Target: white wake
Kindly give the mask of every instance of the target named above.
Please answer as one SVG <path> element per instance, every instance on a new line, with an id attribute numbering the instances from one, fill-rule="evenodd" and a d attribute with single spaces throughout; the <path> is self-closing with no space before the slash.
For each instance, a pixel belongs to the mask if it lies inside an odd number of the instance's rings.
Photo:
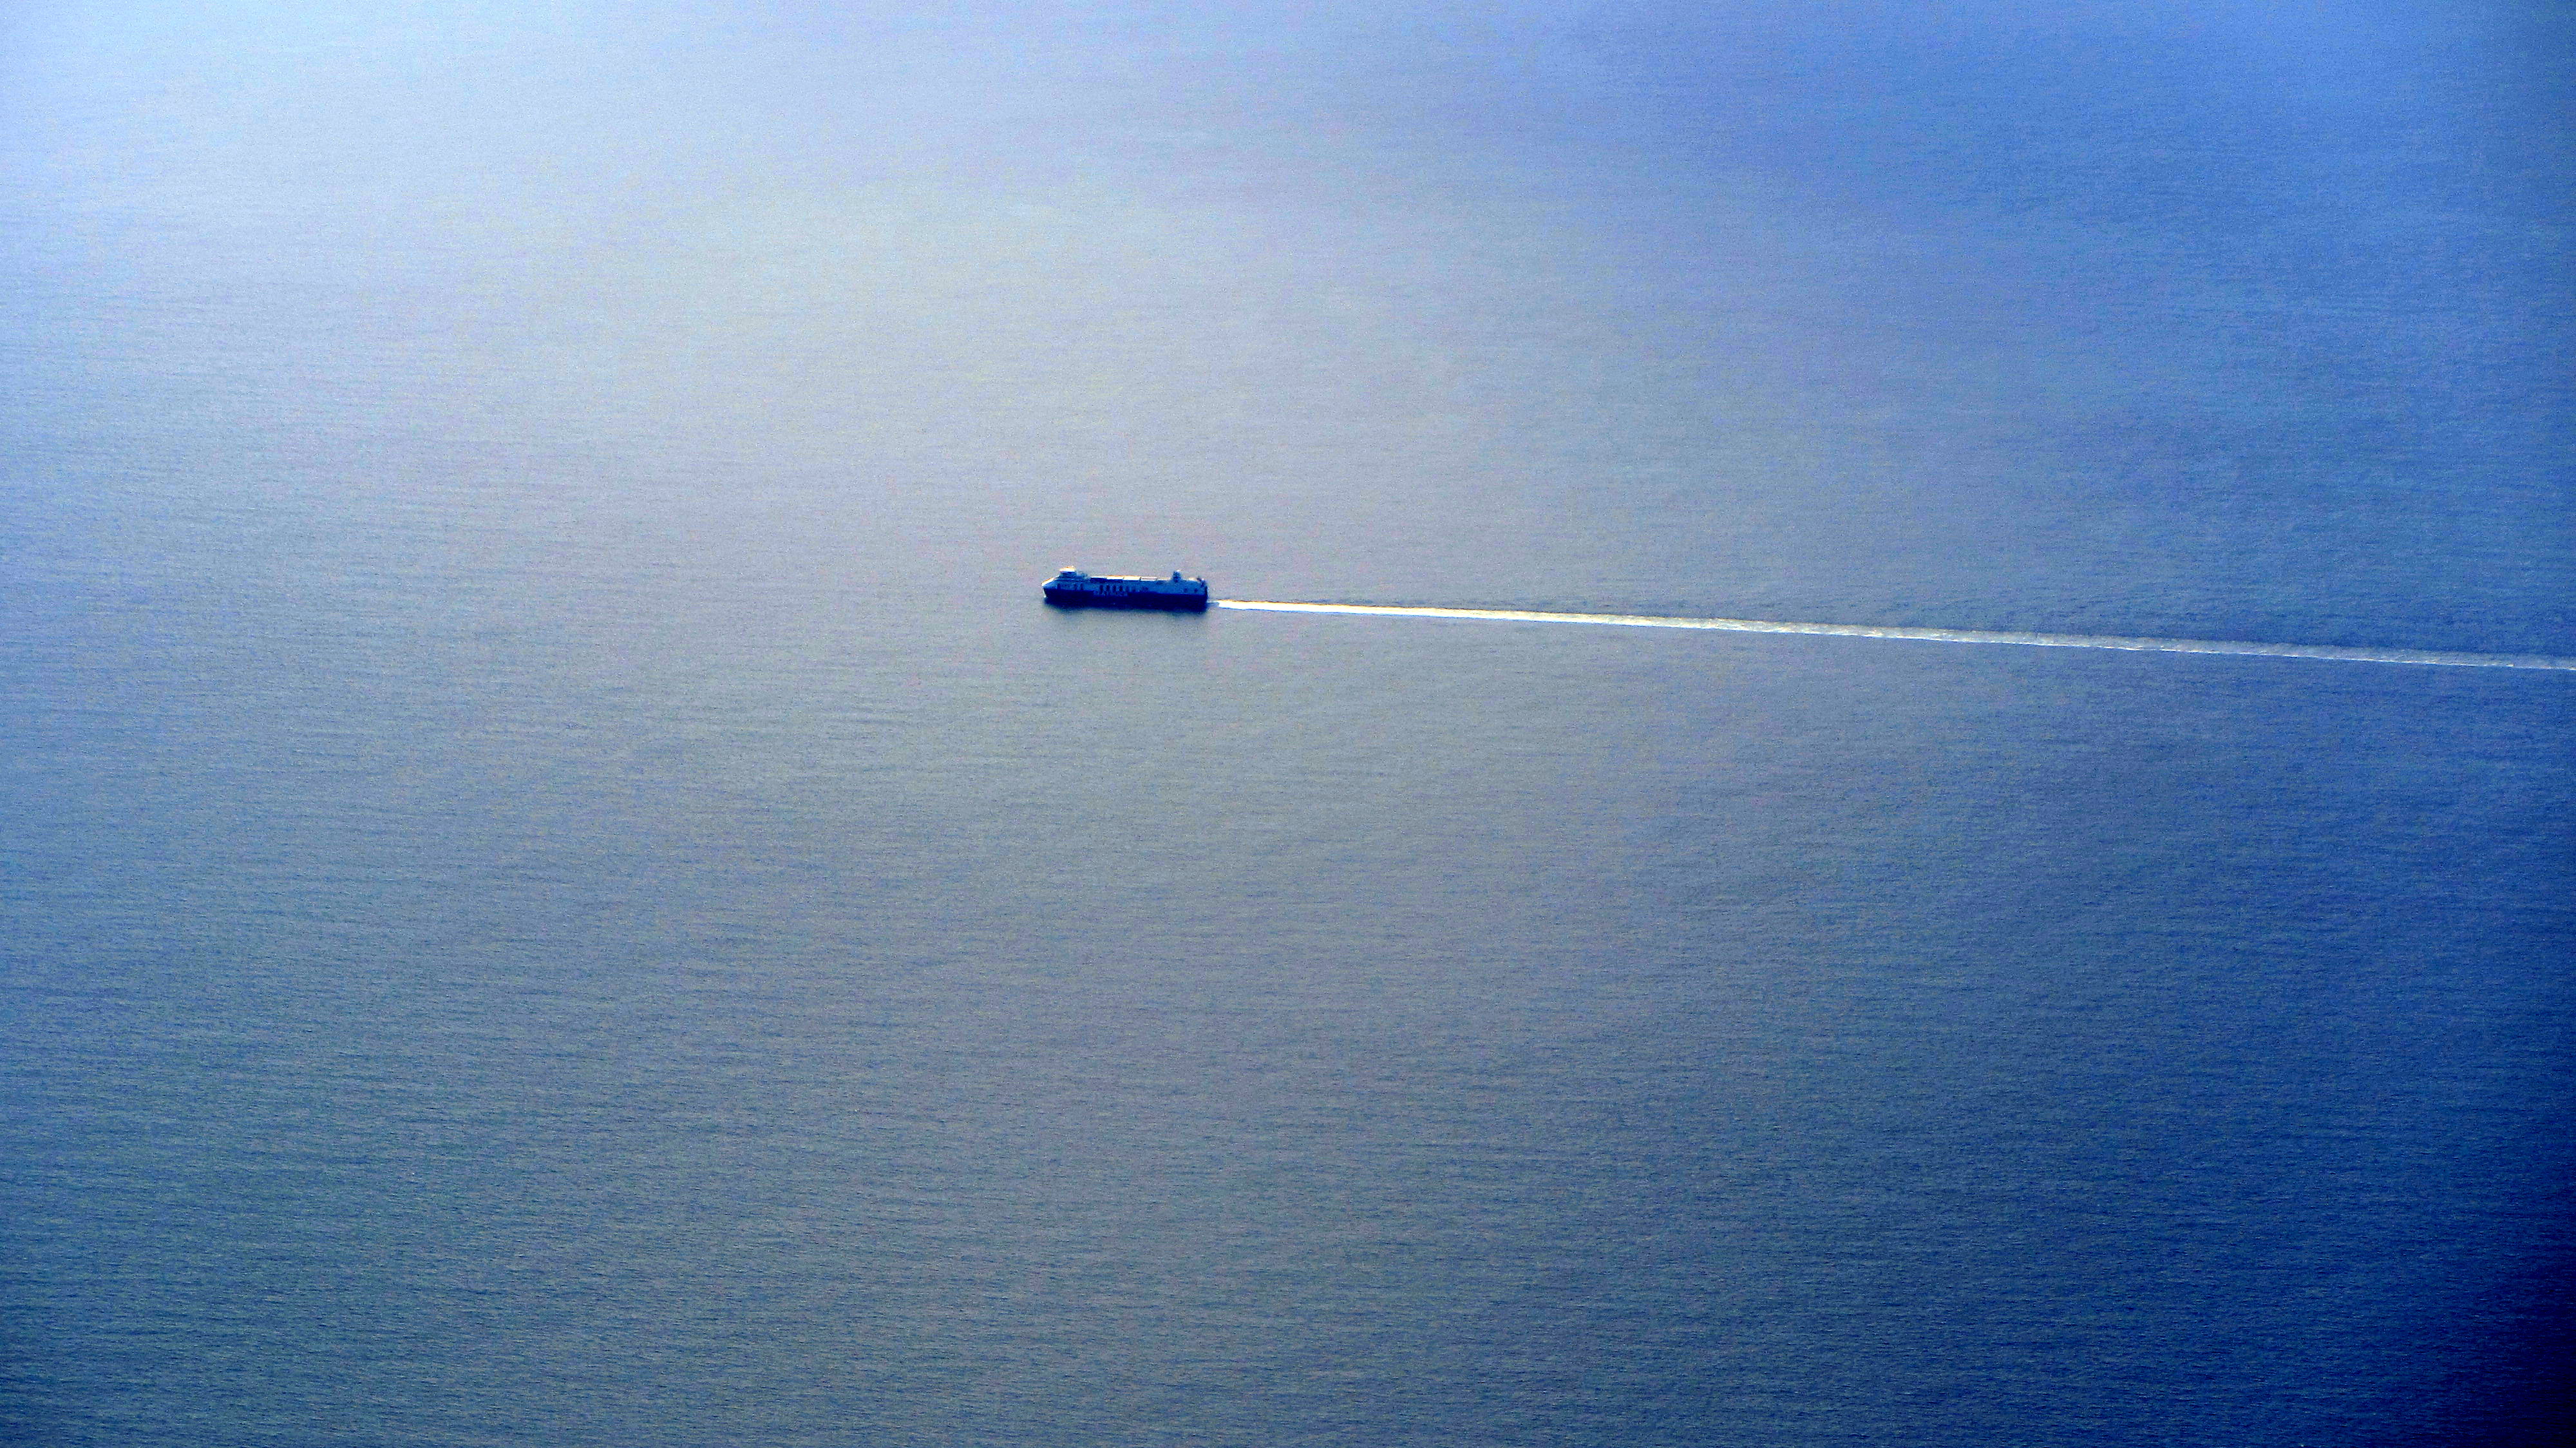
<path id="1" fill-rule="evenodd" d="M 2381 648 L 1795 622 L 1733 619 L 1267 601 L 1219 600 L 1213 606 L 1229 610 L 1691 629 L 1747 633 L 1821 635 L 1952 643 L 2234 655 L 2394 664 L 2576 671 L 2576 658 L 2529 655 L 2504 655 Z"/>

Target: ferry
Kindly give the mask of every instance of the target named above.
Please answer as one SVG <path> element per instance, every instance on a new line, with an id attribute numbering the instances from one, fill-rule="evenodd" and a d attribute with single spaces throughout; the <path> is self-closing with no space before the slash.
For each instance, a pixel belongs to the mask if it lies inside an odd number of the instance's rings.
<path id="1" fill-rule="evenodd" d="M 1068 567 L 1042 585 L 1046 603 L 1061 607 L 1108 607 L 1203 612 L 1210 606 L 1209 588 L 1204 578 L 1187 578 L 1175 570 L 1168 579 L 1093 575 Z"/>

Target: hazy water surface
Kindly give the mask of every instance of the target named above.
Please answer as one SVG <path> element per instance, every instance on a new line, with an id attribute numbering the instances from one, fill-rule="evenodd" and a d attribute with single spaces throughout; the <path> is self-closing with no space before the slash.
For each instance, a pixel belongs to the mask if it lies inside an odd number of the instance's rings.
<path id="1" fill-rule="evenodd" d="M 0 20 L 0 740 L 0 1092 L 0 1423 L 46 1445 L 2544 1443 L 2565 1345 L 2571 680 L 2565 672 L 1312 613 L 1057 614 L 1035 600 L 1052 567 L 1206 573 L 1221 597 L 2571 658 L 2564 22 L 2535 6 L 2069 5 L 843 9 L 797 5 L 115 7 L 64 2 Z"/>

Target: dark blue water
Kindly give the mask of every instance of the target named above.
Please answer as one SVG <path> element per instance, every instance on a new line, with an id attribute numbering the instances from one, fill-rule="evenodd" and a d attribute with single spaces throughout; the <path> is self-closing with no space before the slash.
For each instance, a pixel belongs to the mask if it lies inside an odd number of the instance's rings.
<path id="1" fill-rule="evenodd" d="M 2575 686 L 2561 673 L 1348 616 L 1060 614 L 1035 599 L 1053 567 L 1206 573 L 1221 595 L 2572 655 L 2564 21 L 2536 7 L 1892 6 L 1314 7 L 1293 15 L 721 5 L 222 12 L 54 3 L 0 22 L 0 741 L 0 1425 L 40 1445 L 882 1444 L 2541 1444 L 2564 1406 Z"/>

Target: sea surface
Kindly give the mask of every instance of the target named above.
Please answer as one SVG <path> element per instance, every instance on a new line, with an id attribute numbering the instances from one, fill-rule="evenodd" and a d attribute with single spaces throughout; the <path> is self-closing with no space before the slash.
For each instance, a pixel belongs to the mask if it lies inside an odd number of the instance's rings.
<path id="1" fill-rule="evenodd" d="M 2576 658 L 2569 18 L 2563 7 L 2439 0 L 1488 4 L 140 3 L 28 0 L 0 14 L 0 1437 L 45 1448 L 1345 1445 L 1372 1448 L 2247 1448 L 2547 1444 L 2565 1427 L 2576 1083 L 2576 673 L 2352 658 L 2004 646 L 1976 633 L 2178 639 L 2408 653 Z M 1565 625 L 1543 619 L 1219 609 L 1202 616 L 1049 611 L 1035 585 L 1055 568 L 1205 574 L 1220 599 L 1941 629 L 1961 639 Z"/>

